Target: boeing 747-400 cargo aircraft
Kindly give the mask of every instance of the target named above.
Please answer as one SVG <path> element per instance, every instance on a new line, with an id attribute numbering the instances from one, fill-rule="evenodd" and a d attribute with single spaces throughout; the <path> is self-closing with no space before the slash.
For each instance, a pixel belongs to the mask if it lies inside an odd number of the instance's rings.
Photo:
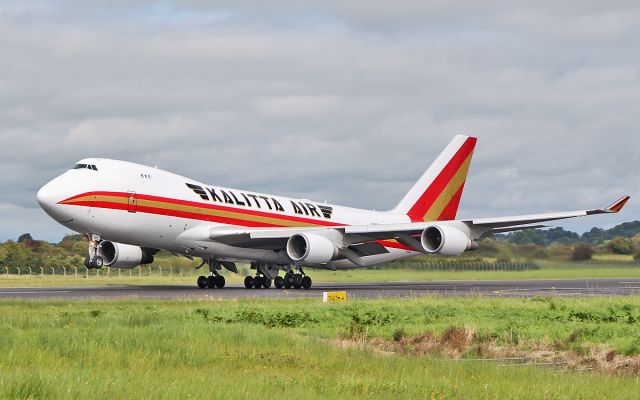
<path id="1" fill-rule="evenodd" d="M 479 240 L 488 234 L 543 227 L 542 222 L 589 215 L 619 212 L 629 199 L 627 195 L 604 209 L 586 210 L 506 217 L 457 220 L 456 216 L 477 138 L 459 135 L 455 137 L 397 205 L 390 211 L 371 211 L 211 185 L 151 167 L 128 162 L 94 158 L 81 160 L 75 166 L 42 187 L 37 194 L 38 203 L 50 216 L 63 225 L 89 237 L 89 251 L 84 263 L 89 268 L 100 268 L 104 265 L 116 268 L 129 268 L 153 262 L 153 257 L 160 249 L 190 258 L 199 257 L 209 268 L 210 275 L 198 277 L 197 283 L 200 288 L 225 287 L 225 278 L 218 272 L 223 268 L 237 273 L 236 262 L 250 262 L 256 276 L 246 276 L 244 283 L 247 288 L 270 288 L 273 282 L 277 288 L 311 288 L 312 281 L 302 268 L 309 267 L 336 270 L 365 267 L 423 254 L 457 255 L 477 248 Z"/>

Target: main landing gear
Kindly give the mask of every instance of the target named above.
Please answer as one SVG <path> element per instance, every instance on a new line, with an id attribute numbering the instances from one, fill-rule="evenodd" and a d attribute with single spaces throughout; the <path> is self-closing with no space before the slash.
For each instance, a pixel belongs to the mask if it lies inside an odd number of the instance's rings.
<path id="1" fill-rule="evenodd" d="M 211 259 L 206 259 L 208 260 L 203 260 L 203 264 L 205 263 L 209 265 L 210 276 L 199 276 L 197 280 L 197 284 L 200 289 L 206 289 L 204 288 L 212 289 L 217 287 L 218 288 L 223 289 L 226 283 L 224 276 L 220 275 L 217 271 L 221 269 L 221 265 L 219 261 Z"/>
<path id="2" fill-rule="evenodd" d="M 309 276 L 305 275 L 302 269 L 298 267 L 298 272 L 294 273 L 289 265 L 285 267 L 286 272 L 284 277 L 278 276 L 279 268 L 272 266 L 269 267 L 260 263 L 253 263 L 251 267 L 257 270 L 256 276 L 245 276 L 244 283 L 246 289 L 259 288 L 269 288 L 273 283 L 276 288 L 281 289 L 288 289 L 292 288 L 299 289 L 303 288 L 308 290 L 312 285 L 312 280 Z"/>
<path id="3" fill-rule="evenodd" d="M 249 276 L 245 276 L 244 282 L 245 288 L 249 289 L 253 288 L 257 289 L 262 288 L 270 288 L 272 284 L 272 279 L 266 276 L 256 275 L 255 277 Z"/>
<path id="4" fill-rule="evenodd" d="M 298 273 L 292 274 L 291 272 L 287 272 L 282 280 L 282 285 L 285 289 L 289 289 L 292 287 L 296 289 L 300 289 L 302 288 L 307 289 L 311 288 L 312 284 L 312 279 L 308 276 L 303 273 Z"/>
<path id="5" fill-rule="evenodd" d="M 299 289 L 309 289 L 312 285 L 312 281 L 311 277 L 307 276 L 299 265 L 294 269 L 292 265 L 273 264 L 269 264 L 261 262 L 251 262 L 251 268 L 256 270 L 255 276 L 245 276 L 244 283 L 245 288 L 250 289 L 270 288 L 274 286 L 279 289 L 288 289 L 292 288 Z M 217 272 L 224 267 L 234 272 L 238 272 L 234 264 L 231 268 L 223 262 L 213 259 L 204 259 L 199 268 L 205 265 L 209 266 L 210 275 L 206 276 L 202 275 L 197 278 L 197 286 L 201 289 L 223 288 L 226 282 L 224 277 Z M 281 269 L 287 272 L 282 276 L 278 276 Z"/>

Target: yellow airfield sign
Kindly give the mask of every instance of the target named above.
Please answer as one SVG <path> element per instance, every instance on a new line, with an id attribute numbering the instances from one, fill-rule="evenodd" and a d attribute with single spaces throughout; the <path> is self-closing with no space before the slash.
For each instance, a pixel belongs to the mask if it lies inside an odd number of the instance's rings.
<path id="1" fill-rule="evenodd" d="M 323 292 L 323 301 L 324 303 L 331 302 L 346 302 L 347 296 L 347 292 L 345 291 L 338 291 L 336 292 Z"/>

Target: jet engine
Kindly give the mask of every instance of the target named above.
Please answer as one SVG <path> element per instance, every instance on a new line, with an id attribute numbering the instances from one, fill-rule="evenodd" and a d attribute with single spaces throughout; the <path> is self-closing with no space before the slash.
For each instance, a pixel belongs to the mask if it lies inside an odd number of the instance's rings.
<path id="1" fill-rule="evenodd" d="M 468 233 L 455 227 L 443 225 L 433 225 L 426 228 L 421 235 L 420 242 L 423 249 L 428 253 L 439 253 L 445 255 L 459 255 L 467 250 L 475 250 L 478 246 L 476 241 L 472 240 Z"/>
<path id="2" fill-rule="evenodd" d="M 287 241 L 286 250 L 288 256 L 295 262 L 302 261 L 308 263 L 317 264 L 326 263 L 334 259 L 338 254 L 338 248 L 334 242 L 329 238 L 322 235 L 311 233 L 299 233 L 291 236 Z"/>
<path id="3" fill-rule="evenodd" d="M 104 265 L 115 268 L 119 268 L 130 269 L 142 264 L 149 264 L 153 262 L 154 258 L 152 254 L 138 246 L 129 245 L 125 244 L 108 241 L 103 241 L 98 245 L 97 254 L 103 259 Z"/>

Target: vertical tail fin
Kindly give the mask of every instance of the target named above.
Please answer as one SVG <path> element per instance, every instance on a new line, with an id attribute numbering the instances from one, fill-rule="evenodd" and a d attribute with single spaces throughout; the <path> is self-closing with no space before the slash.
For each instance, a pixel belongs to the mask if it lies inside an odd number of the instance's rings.
<path id="1" fill-rule="evenodd" d="M 449 144 L 394 209 L 395 212 L 408 215 L 414 221 L 451 220 L 455 219 L 477 139 L 469 136 L 457 135 Z"/>

